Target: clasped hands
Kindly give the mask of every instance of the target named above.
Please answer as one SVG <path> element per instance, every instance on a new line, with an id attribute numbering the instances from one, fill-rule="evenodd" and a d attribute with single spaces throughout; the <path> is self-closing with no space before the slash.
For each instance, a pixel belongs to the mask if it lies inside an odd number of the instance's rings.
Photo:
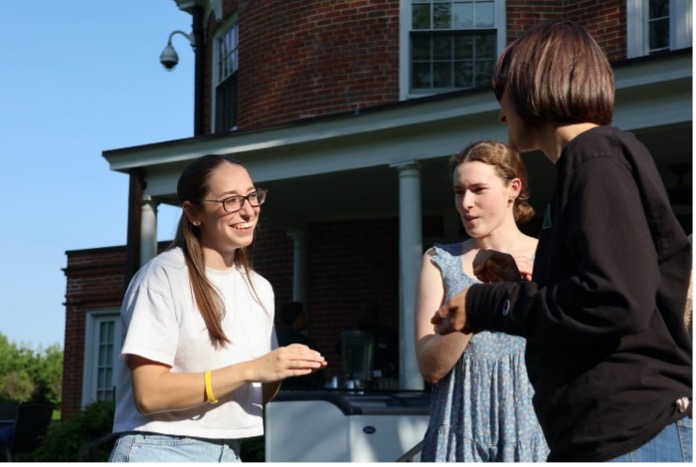
<path id="1" fill-rule="evenodd" d="M 473 261 L 473 270 L 476 277 L 484 283 L 507 282 L 516 282 L 522 280 L 531 280 L 532 274 L 532 264 L 529 258 L 519 256 L 517 257 L 495 250 L 480 250 L 476 255 Z M 431 319 L 437 333 L 443 335 L 455 332 L 469 333 L 473 332 L 467 320 L 466 311 L 466 302 L 467 288 L 442 304 Z"/>

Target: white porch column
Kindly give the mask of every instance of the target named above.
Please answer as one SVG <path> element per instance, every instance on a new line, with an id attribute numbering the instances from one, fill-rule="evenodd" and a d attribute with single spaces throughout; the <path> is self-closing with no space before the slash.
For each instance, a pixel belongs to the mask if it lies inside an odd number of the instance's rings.
<path id="1" fill-rule="evenodd" d="M 157 255 L 157 202 L 149 195 L 144 195 L 142 200 L 141 217 L 141 228 L 140 267 Z"/>
<path id="2" fill-rule="evenodd" d="M 399 171 L 399 279 L 400 301 L 399 327 L 400 343 L 400 364 L 399 387 L 403 389 L 423 389 L 424 385 L 417 365 L 414 338 L 414 315 L 417 285 L 422 254 L 422 222 L 420 166 L 416 161 L 390 165 Z"/>
<path id="3" fill-rule="evenodd" d="M 308 262 L 308 241 L 309 235 L 305 230 L 294 228 L 287 230 L 287 234 L 293 241 L 293 300 L 302 303 L 307 310 L 307 280 L 308 270 L 307 266 Z"/>

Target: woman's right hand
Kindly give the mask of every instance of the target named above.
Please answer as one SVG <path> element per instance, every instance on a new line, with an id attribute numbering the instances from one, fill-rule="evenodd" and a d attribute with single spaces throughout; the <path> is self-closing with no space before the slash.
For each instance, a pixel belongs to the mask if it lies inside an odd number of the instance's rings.
<path id="1" fill-rule="evenodd" d="M 473 261 L 473 270 L 476 277 L 484 283 L 507 282 L 517 282 L 521 280 L 531 280 L 533 264 L 529 258 L 520 256 L 514 258 L 512 255 L 495 250 L 481 250 L 476 255 Z"/>
<path id="2" fill-rule="evenodd" d="M 290 344 L 292 345 L 278 348 L 256 359 L 255 372 L 255 381 L 265 383 L 279 381 L 289 377 L 300 376 L 306 375 L 325 367 L 327 363 L 323 356 L 318 352 L 302 344 Z"/>

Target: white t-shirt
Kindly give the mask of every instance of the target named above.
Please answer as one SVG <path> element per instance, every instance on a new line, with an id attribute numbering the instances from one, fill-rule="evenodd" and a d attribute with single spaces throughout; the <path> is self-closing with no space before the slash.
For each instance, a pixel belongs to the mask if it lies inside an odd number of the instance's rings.
<path id="1" fill-rule="evenodd" d="M 217 289 L 224 301 L 226 312 L 221 325 L 231 343 L 216 350 L 211 342 L 205 323 L 195 303 L 183 252 L 179 247 L 159 254 L 139 270 L 130 283 L 121 308 L 122 327 L 125 333 L 121 353 L 121 360 L 129 353 L 171 366 L 171 372 L 202 372 L 257 358 L 277 347 L 273 325 L 274 297 L 270 283 L 255 272 L 250 273 L 254 288 L 250 287 L 246 274 L 241 268 L 233 267 L 226 271 L 219 271 L 206 268 L 206 276 Z M 220 401 L 216 404 L 205 404 L 190 409 L 143 416 L 137 410 L 134 403 L 130 370 L 121 363 L 117 382 L 113 432 L 142 431 L 194 437 L 234 439 L 263 435 L 262 410 L 262 388 L 260 383 L 246 384 L 227 396 L 216 396 Z M 204 390 L 204 382 L 201 376 L 201 395 Z"/>

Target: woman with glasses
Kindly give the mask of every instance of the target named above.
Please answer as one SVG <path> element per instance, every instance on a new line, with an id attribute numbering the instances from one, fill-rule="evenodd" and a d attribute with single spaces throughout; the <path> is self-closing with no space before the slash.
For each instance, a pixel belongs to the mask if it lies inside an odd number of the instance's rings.
<path id="1" fill-rule="evenodd" d="M 266 191 L 255 187 L 246 169 L 225 156 L 207 155 L 192 162 L 179 177 L 177 193 L 183 210 L 172 245 L 141 268 L 131 281 L 122 304 L 121 313 L 125 333 L 121 356 L 123 362 L 116 390 L 116 408 L 113 431 L 120 434 L 109 459 L 116 462 L 175 461 L 239 461 L 239 439 L 262 435 L 262 405 L 274 396 L 283 378 L 308 374 L 325 366 L 326 362 L 319 353 L 299 343 L 278 348 L 273 328 L 274 298 L 270 283 L 252 270 L 246 249 L 252 242 Z"/>
<path id="2" fill-rule="evenodd" d="M 535 390 L 534 407 L 550 447 L 549 461 L 595 461 L 692 462 L 692 346 L 683 318 L 691 267 L 691 248 L 686 235 L 675 217 L 652 155 L 632 134 L 610 126 L 614 104 L 614 73 L 603 52 L 586 28 L 564 21 L 539 24 L 508 46 L 498 61 L 494 86 L 500 105 L 500 121 L 508 125 L 509 145 L 519 151 L 541 150 L 556 167 L 556 179 L 552 197 L 545 215 L 530 282 L 473 285 L 445 303 L 432 318 L 440 333 L 498 331 L 526 337 L 526 367 Z M 513 258 L 498 253 L 488 259 L 498 272 L 515 269 Z"/>
<path id="3" fill-rule="evenodd" d="M 433 311 L 447 298 L 476 283 L 475 259 L 489 249 L 499 250 L 514 256 L 523 275 L 518 274 L 517 280 L 529 279 L 537 240 L 522 233 L 517 224 L 529 221 L 535 213 L 528 202 L 527 172 L 519 154 L 500 142 L 482 141 L 471 145 L 449 160 L 455 198 L 455 206 L 470 239 L 452 244 L 437 244 L 425 253 L 419 279 L 416 315 L 416 353 L 420 370 L 425 380 L 433 384 L 429 426 L 424 439 L 421 457 L 422 461 L 479 462 L 526 462 L 545 461 L 548 449 L 532 407 L 532 391 L 524 361 L 524 339 L 502 333 L 486 332 L 472 336 L 459 333 L 442 336 L 435 333 L 431 320 Z"/>

